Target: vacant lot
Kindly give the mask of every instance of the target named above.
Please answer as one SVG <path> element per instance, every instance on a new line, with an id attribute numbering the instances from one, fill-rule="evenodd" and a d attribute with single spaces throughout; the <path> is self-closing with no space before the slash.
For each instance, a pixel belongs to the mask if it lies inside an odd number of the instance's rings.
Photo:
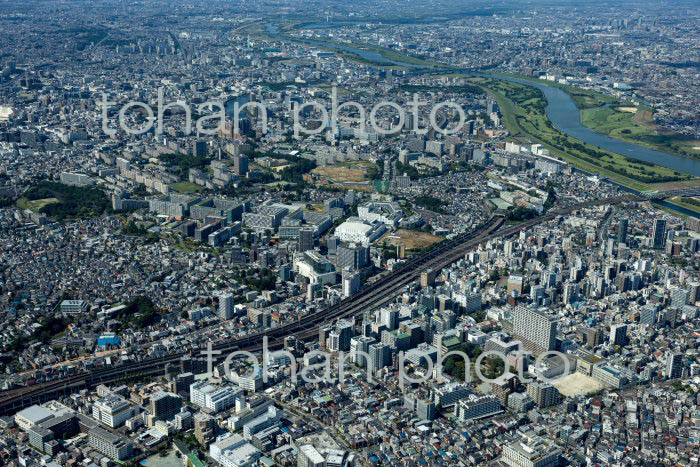
<path id="1" fill-rule="evenodd" d="M 600 390 L 605 387 L 601 382 L 583 374 L 576 372 L 566 376 L 554 384 L 561 394 L 567 396 L 586 395 Z"/>
<path id="2" fill-rule="evenodd" d="M 312 173 L 330 182 L 352 183 L 365 181 L 365 177 L 368 171 L 367 169 L 360 167 L 346 167 L 335 165 L 331 166 L 324 166 L 315 168 Z"/>
<path id="3" fill-rule="evenodd" d="M 700 187 L 700 179 L 693 179 L 693 180 L 673 182 L 660 183 L 654 184 L 650 184 L 649 189 L 662 191 L 671 190 L 690 188 L 696 188 Z"/>
<path id="4" fill-rule="evenodd" d="M 406 246 L 406 249 L 418 249 L 426 247 L 443 240 L 443 237 L 433 235 L 429 233 L 404 229 L 400 229 L 395 232 L 389 232 L 380 239 L 378 243 L 382 244 L 385 240 L 388 245 L 395 246 L 403 242 Z"/>

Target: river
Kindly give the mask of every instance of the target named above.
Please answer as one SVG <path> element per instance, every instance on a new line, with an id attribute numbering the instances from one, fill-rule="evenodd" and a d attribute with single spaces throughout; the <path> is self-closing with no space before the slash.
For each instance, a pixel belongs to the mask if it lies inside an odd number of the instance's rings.
<path id="1" fill-rule="evenodd" d="M 445 72 L 464 72 L 513 82 L 534 87 L 541 90 L 544 94 L 548 103 L 545 109 L 546 115 L 552 122 L 553 126 L 563 133 L 578 139 L 593 146 L 639 160 L 652 163 L 684 173 L 700 176 L 700 161 L 646 148 L 638 145 L 621 141 L 598 133 L 584 126 L 580 120 L 580 111 L 569 94 L 559 88 L 542 83 L 504 76 L 481 73 L 475 73 L 471 70 L 445 70 Z M 384 64 L 400 66 L 416 69 L 432 69 L 409 63 L 388 59 L 377 53 L 346 45 L 335 44 L 307 39 L 305 43 L 325 48 L 350 52 L 369 60 Z M 684 214 L 698 217 L 698 213 L 666 201 L 660 201 L 659 204 L 666 206 Z M 266 22 L 265 26 L 267 34 L 275 38 L 282 38 L 274 24 Z M 614 183 L 628 191 L 637 192 L 621 185 Z"/>
<path id="2" fill-rule="evenodd" d="M 562 89 L 542 83 L 498 75 L 475 73 L 481 75 L 535 87 L 543 92 L 548 102 L 545 112 L 547 116 L 558 130 L 593 146 L 635 159 L 656 164 L 680 172 L 700 176 L 700 161 L 646 148 L 638 145 L 618 140 L 596 132 L 584 126 L 580 120 L 580 111 L 571 97 Z M 388 59 L 375 52 L 365 50 L 348 45 L 334 44 L 309 39 L 304 41 L 311 45 L 353 53 L 365 59 L 384 64 L 400 66 L 417 69 L 431 69 L 410 63 Z M 275 25 L 271 23 L 266 23 L 265 28 L 270 37 L 281 38 Z M 461 70 L 444 70 L 448 72 Z M 464 71 L 469 73 L 473 71 Z"/>
<path id="3" fill-rule="evenodd" d="M 416 64 L 404 62 L 388 59 L 376 52 L 365 50 L 348 45 L 331 43 L 309 39 L 304 39 L 303 42 L 307 44 L 325 48 L 353 53 L 367 60 L 382 64 L 388 65 L 401 66 L 411 68 L 417 68 Z M 266 31 L 269 36 L 275 38 L 284 39 L 279 33 L 276 26 L 271 23 L 266 23 L 265 26 Z"/>
<path id="4" fill-rule="evenodd" d="M 580 120 L 580 112 L 570 95 L 560 88 L 537 82 L 499 75 L 481 74 L 485 76 L 534 87 L 542 91 L 547 99 L 548 104 L 545 109 L 547 116 L 555 127 L 561 132 L 594 146 L 635 159 L 652 163 L 684 173 L 700 176 L 700 161 L 695 159 L 687 158 L 668 153 L 650 149 L 634 144 L 618 140 L 596 132 L 584 126 Z"/>

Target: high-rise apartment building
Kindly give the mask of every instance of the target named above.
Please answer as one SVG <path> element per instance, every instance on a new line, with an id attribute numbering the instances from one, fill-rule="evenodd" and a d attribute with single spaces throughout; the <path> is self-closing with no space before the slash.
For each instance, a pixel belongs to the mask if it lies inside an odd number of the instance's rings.
<path id="1" fill-rule="evenodd" d="M 628 226 L 629 220 L 625 218 L 621 219 L 618 227 L 617 240 L 618 243 L 625 243 L 627 242 L 627 238 Z"/>
<path id="2" fill-rule="evenodd" d="M 666 220 L 661 218 L 655 220 L 653 228 L 652 237 L 652 248 L 657 249 L 664 249 L 666 242 Z"/>
<path id="3" fill-rule="evenodd" d="M 623 346 L 626 344 L 627 336 L 627 325 L 621 324 L 613 325 L 611 327 L 609 343 L 612 345 Z"/>
<path id="4" fill-rule="evenodd" d="M 669 353 L 666 359 L 666 377 L 669 379 L 674 379 L 681 378 L 683 372 L 682 359 L 683 355 L 680 353 Z"/>
<path id="5" fill-rule="evenodd" d="M 519 305 L 513 313 L 513 334 L 515 338 L 521 340 L 525 348 L 530 351 L 539 353 L 555 349 L 556 343 L 556 323 L 554 319 L 535 309 Z"/>

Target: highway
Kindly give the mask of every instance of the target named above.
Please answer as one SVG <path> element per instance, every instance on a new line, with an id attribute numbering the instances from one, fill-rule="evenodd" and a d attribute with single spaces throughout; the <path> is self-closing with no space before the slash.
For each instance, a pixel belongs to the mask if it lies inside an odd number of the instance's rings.
<path id="1" fill-rule="evenodd" d="M 272 350 L 281 348 L 285 337 L 294 336 L 306 342 L 317 339 L 319 326 L 343 318 L 349 318 L 378 308 L 393 301 L 408 285 L 418 280 L 422 272 L 431 269 L 437 271 L 464 257 L 466 253 L 482 243 L 495 238 L 510 236 L 524 229 L 586 207 L 618 203 L 626 201 L 640 201 L 639 197 L 631 195 L 580 203 L 566 208 L 553 210 L 543 215 L 519 224 L 504 227 L 505 219 L 501 216 L 494 216 L 474 230 L 438 244 L 429 251 L 406 262 L 402 267 L 388 274 L 355 294 L 328 308 L 303 317 L 298 321 L 233 340 L 221 340 L 212 343 L 212 349 L 222 351 L 221 360 L 234 350 L 261 351 L 264 336 L 268 337 L 268 348 Z M 10 415 L 33 404 L 40 403 L 84 389 L 92 388 L 100 384 L 117 382 L 129 376 L 163 375 L 167 365 L 179 366 L 179 360 L 191 351 L 182 351 L 159 357 L 154 357 L 119 365 L 106 367 L 60 379 L 0 392 L 0 415 Z"/>

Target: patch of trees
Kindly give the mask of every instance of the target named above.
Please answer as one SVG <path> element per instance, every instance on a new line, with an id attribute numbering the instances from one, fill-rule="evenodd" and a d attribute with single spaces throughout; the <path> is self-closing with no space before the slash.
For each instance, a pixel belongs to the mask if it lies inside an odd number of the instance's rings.
<path id="1" fill-rule="evenodd" d="M 121 229 L 121 233 L 125 235 L 132 236 L 144 237 L 147 241 L 147 242 L 154 243 L 158 241 L 159 237 L 157 234 L 149 232 L 146 228 L 140 225 L 136 224 L 133 220 L 129 220 Z"/>
<path id="2" fill-rule="evenodd" d="M 164 164 L 167 167 L 173 168 L 173 171 L 178 174 L 182 178 L 188 178 L 189 169 L 193 168 L 203 170 L 211 161 L 210 159 L 187 154 L 173 154 L 163 154 L 158 157 Z"/>
<path id="3" fill-rule="evenodd" d="M 133 328 L 142 329 L 158 322 L 161 317 L 161 313 L 155 306 L 153 302 L 149 297 L 143 296 L 136 296 L 126 304 L 126 308 L 120 311 L 114 318 L 122 322 L 122 328 L 133 327 Z"/>
<path id="4" fill-rule="evenodd" d="M 56 198 L 61 202 L 48 204 L 42 207 L 39 212 L 60 221 L 71 218 L 86 218 L 99 216 L 111 210 L 111 203 L 102 189 L 94 186 L 71 186 L 60 183 L 45 180 L 33 186 L 23 194 L 28 200 L 36 200 L 50 198 Z"/>
<path id="5" fill-rule="evenodd" d="M 514 222 L 519 222 L 535 218 L 539 214 L 536 210 L 523 207 L 524 206 L 516 206 L 508 208 L 506 212 L 506 220 Z"/>
<path id="6" fill-rule="evenodd" d="M 51 341 L 51 339 L 64 332 L 71 321 L 65 318 L 51 317 L 47 317 L 42 319 L 41 319 L 39 327 L 29 336 L 20 336 L 11 341 L 7 346 L 7 351 L 19 352 L 25 349 L 27 345 L 33 341 L 39 341 L 45 344 Z"/>
<path id="7" fill-rule="evenodd" d="M 261 269 L 256 268 L 245 271 L 239 271 L 235 277 L 236 280 L 257 291 L 274 290 L 276 285 L 277 277 L 273 271 L 267 268 Z"/>
<path id="8" fill-rule="evenodd" d="M 299 185 L 305 184 L 303 176 L 316 168 L 316 162 L 314 161 L 302 158 L 298 158 L 295 162 L 293 166 L 285 168 L 281 172 L 281 176 L 282 180 Z"/>
<path id="9" fill-rule="evenodd" d="M 441 199 L 427 195 L 423 195 L 417 197 L 413 199 L 414 204 L 429 210 L 439 213 L 443 214 L 446 212 L 443 207 L 446 203 Z"/>
<path id="10" fill-rule="evenodd" d="M 446 357 L 443 369 L 445 373 L 460 381 L 464 381 L 465 369 L 465 363 L 464 359 L 454 355 Z M 466 343 L 453 350 L 465 353 L 469 357 L 472 367 L 475 360 L 482 353 L 482 348 L 476 345 L 470 343 Z"/>

